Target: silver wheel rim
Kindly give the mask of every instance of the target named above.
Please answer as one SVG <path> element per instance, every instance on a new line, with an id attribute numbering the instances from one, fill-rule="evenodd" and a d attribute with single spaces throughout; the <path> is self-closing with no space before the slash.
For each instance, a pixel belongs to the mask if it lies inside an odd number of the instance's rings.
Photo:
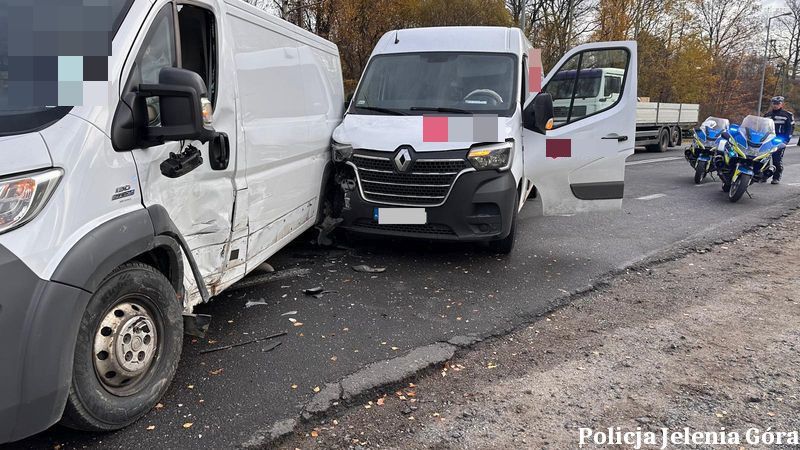
<path id="1" fill-rule="evenodd" d="M 138 386 L 152 368 L 158 349 L 158 338 L 156 326 L 151 312 L 139 302 L 134 300 L 120 301 L 109 310 L 96 329 L 93 350 L 93 361 L 96 374 L 103 387 L 111 393 L 120 396 L 131 395 L 137 391 Z"/>

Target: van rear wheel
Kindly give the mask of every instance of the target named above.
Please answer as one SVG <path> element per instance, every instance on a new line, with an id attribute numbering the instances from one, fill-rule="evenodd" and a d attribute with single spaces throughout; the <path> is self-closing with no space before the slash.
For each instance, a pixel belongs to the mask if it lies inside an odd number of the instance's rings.
<path id="1" fill-rule="evenodd" d="M 82 319 L 74 355 L 72 379 L 66 407 L 61 423 L 75 429 L 91 431 L 109 431 L 122 428 L 134 422 L 155 406 L 167 389 L 175 374 L 181 353 L 183 333 L 182 310 L 173 287 L 167 279 L 153 267 L 140 263 L 128 263 L 119 267 L 106 278 L 92 297 Z"/>

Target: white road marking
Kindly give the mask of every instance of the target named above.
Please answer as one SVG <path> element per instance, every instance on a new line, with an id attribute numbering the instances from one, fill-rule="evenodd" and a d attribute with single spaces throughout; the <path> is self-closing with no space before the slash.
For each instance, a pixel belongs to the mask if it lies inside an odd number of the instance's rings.
<path id="1" fill-rule="evenodd" d="M 630 166 L 655 163 L 671 161 L 680 160 L 685 158 L 681 156 L 671 157 L 658 158 L 636 161 L 626 163 L 626 166 Z"/>
<path id="2" fill-rule="evenodd" d="M 644 200 L 642 201 L 654 200 L 660 198 L 666 197 L 666 194 L 660 193 L 659 194 L 655 194 L 647 196 L 637 198 L 637 200 Z"/>

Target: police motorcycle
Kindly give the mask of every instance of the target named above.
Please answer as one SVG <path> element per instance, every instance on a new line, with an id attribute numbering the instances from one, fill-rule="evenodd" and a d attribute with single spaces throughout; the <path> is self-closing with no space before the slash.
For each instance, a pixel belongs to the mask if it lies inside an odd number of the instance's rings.
<path id="1" fill-rule="evenodd" d="M 721 137 L 723 132 L 727 132 L 730 126 L 730 120 L 711 116 L 707 118 L 700 127 L 695 129 L 693 143 L 685 152 L 686 159 L 695 170 L 694 180 L 695 184 L 700 184 L 704 178 L 716 170 L 713 160 L 717 151 L 718 141 Z"/>
<path id="2" fill-rule="evenodd" d="M 740 126 L 731 125 L 728 132 L 723 132 L 718 144 L 718 151 L 715 157 L 715 163 L 718 174 L 723 183 L 723 191 L 728 192 L 730 202 L 738 202 L 747 191 L 750 184 L 766 182 L 774 173 L 775 168 L 772 164 L 772 155 L 786 146 L 784 139 L 776 136 L 773 120 L 767 118 L 750 115 L 743 120 Z"/>

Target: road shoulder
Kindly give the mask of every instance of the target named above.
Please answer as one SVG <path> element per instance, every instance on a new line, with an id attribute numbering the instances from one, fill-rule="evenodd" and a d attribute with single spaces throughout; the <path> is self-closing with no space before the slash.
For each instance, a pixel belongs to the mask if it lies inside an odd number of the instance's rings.
<path id="1" fill-rule="evenodd" d="M 791 431 L 800 429 L 800 358 L 800 239 L 800 214 L 796 213 L 730 241 L 679 258 L 631 270 L 613 279 L 608 285 L 589 292 L 526 327 L 508 335 L 475 346 L 400 387 L 376 393 L 355 405 L 303 425 L 279 445 L 285 448 L 485 448 L 513 447 L 565 448 L 578 446 L 580 428 L 637 430 L 684 429 L 718 432 L 722 429 L 744 433 L 751 428 Z"/>

